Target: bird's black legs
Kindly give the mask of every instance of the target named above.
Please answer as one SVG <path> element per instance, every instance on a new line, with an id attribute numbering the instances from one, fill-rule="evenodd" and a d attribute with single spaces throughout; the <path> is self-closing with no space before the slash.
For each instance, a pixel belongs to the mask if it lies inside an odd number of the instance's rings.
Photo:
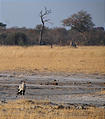
<path id="1" fill-rule="evenodd" d="M 25 90 L 23 90 L 23 95 L 25 95 Z"/>

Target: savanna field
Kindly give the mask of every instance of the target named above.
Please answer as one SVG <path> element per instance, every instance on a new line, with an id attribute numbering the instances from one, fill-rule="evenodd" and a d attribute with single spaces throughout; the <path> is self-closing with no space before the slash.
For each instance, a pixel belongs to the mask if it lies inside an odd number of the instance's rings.
<path id="1" fill-rule="evenodd" d="M 39 46 L 27 47 L 9 46 L 1 46 L 0 49 L 0 71 L 23 71 L 42 72 L 55 72 L 74 73 L 78 73 L 97 74 L 105 74 L 105 47 L 103 46 L 97 47 L 99 46 L 90 46 L 84 47 L 84 46 L 76 48 L 71 48 L 68 46 L 62 47 L 58 47 L 56 46 L 52 48 L 49 47 L 51 46 Z"/>
<path id="2" fill-rule="evenodd" d="M 48 73 L 62 73 L 66 74 L 66 73 L 70 74 L 75 73 L 92 74 L 99 75 L 97 74 L 104 75 L 105 73 L 105 47 L 103 46 L 81 46 L 77 48 L 73 48 L 68 46 L 61 47 L 59 46 L 55 46 L 51 49 L 50 46 L 35 46 L 29 47 L 9 46 L 0 46 L 0 72 L 4 72 L 9 71 L 9 72 L 13 71 L 20 72 L 27 72 Z M 71 107 L 53 104 L 49 101 L 40 101 L 23 99 L 25 98 L 23 96 L 22 99 L 0 103 L 0 119 L 105 119 L 105 108 L 100 108 L 92 106 L 86 106 L 86 108 L 70 106 Z M 101 91 L 103 92 L 99 92 L 99 97 L 100 95 L 104 96 L 105 94 L 105 90 Z"/>

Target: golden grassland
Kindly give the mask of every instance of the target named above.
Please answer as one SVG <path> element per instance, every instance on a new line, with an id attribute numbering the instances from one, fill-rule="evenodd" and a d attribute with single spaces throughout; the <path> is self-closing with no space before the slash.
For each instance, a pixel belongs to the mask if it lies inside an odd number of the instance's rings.
<path id="1" fill-rule="evenodd" d="M 92 107 L 88 107 L 84 109 L 77 109 L 74 107 L 65 107 L 63 108 L 57 105 L 50 105 L 52 104 L 48 101 L 39 101 L 31 100 L 21 99 L 19 100 L 13 101 L 9 101 L 9 102 L 4 104 L 0 104 L 0 119 L 105 119 L 105 109 L 103 108 Z"/>
<path id="2" fill-rule="evenodd" d="M 12 71 L 16 70 L 17 71 L 23 71 L 42 72 L 55 72 L 74 73 L 78 73 L 97 74 L 105 74 L 105 47 L 103 46 L 83 46 L 76 48 L 71 48 L 66 46 L 64 47 L 55 46 L 52 48 L 51 48 L 48 46 L 37 46 L 27 47 L 9 46 L 0 46 L 0 71 Z"/>

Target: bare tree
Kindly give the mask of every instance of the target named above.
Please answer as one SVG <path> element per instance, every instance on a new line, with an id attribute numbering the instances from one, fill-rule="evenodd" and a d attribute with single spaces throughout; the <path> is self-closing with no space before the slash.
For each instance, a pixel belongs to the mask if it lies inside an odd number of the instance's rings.
<path id="1" fill-rule="evenodd" d="M 47 14 L 48 16 L 51 12 L 51 10 L 49 10 L 45 7 L 43 12 L 41 9 L 40 13 L 40 17 L 42 25 L 41 27 L 40 34 L 39 43 L 40 45 L 43 38 L 43 35 L 44 31 L 45 23 L 50 23 L 50 19 L 47 18 Z"/>

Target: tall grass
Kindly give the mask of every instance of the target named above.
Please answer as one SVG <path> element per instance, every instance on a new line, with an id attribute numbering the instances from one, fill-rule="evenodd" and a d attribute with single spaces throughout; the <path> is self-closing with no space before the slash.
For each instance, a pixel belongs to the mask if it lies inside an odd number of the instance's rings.
<path id="1" fill-rule="evenodd" d="M 96 46 L 92 47 L 91 46 L 87 47 L 69 48 L 71 47 L 57 47 L 51 48 L 47 46 L 38 46 L 30 47 L 6 46 L 1 46 L 0 49 L 0 71 L 16 70 L 21 71 L 32 71 L 37 72 L 35 71 L 42 72 L 63 72 L 70 73 L 68 72 L 75 73 L 96 73 L 105 74 L 105 47 L 100 47 Z"/>

